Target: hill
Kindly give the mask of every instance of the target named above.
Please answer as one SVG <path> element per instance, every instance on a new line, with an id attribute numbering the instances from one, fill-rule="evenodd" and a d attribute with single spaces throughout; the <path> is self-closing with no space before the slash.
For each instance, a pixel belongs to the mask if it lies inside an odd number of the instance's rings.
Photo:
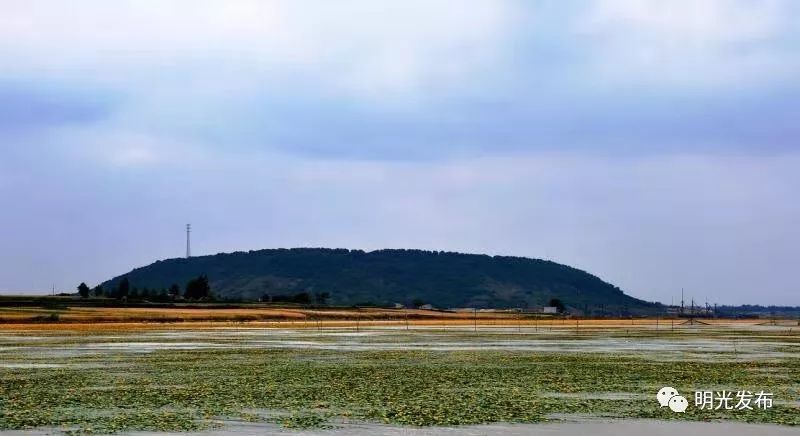
<path id="1" fill-rule="evenodd" d="M 496 256 L 417 250 L 388 249 L 369 252 L 358 250 L 314 248 L 289 249 L 273 249 L 164 260 L 132 271 L 103 283 L 104 289 L 115 289 L 122 278 L 127 277 L 132 288 L 158 290 L 177 284 L 183 288 L 187 281 L 201 274 L 208 275 L 213 295 L 219 299 L 256 300 L 266 296 L 275 297 L 307 292 L 311 295 L 329 293 L 331 304 L 342 305 L 390 304 L 397 303 L 409 305 L 416 300 L 442 308 L 461 307 L 496 308 L 544 306 L 552 298 L 559 298 L 572 309 L 594 313 L 638 313 L 655 308 L 653 304 L 626 295 L 618 288 L 586 272 L 550 261 L 518 257 Z"/>

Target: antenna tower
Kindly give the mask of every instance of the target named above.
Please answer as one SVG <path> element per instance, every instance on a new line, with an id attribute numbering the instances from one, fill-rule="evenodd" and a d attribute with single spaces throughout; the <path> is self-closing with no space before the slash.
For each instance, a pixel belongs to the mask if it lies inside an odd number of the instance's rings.
<path id="1" fill-rule="evenodd" d="M 186 258 L 190 258 L 191 256 L 191 244 L 190 240 L 191 230 L 191 224 L 187 224 L 186 227 Z"/>

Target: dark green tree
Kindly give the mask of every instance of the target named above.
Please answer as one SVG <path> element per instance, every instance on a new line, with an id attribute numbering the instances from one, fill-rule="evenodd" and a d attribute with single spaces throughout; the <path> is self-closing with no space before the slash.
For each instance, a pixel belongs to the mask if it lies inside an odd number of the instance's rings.
<path id="1" fill-rule="evenodd" d="M 174 299 L 176 297 L 180 295 L 180 287 L 176 284 L 172 284 L 169 289 L 168 291 L 168 295 Z"/>
<path id="2" fill-rule="evenodd" d="M 549 306 L 554 307 L 556 307 L 558 312 L 562 313 L 565 311 L 565 307 L 563 303 L 560 299 L 556 298 L 554 298 L 549 301 Z"/>
<path id="3" fill-rule="evenodd" d="M 414 300 L 413 298 L 412 305 L 413 307 L 418 308 L 424 305 L 425 304 L 423 300 L 419 298 L 415 298 Z"/>
<path id="4" fill-rule="evenodd" d="M 120 282 L 117 289 L 117 297 L 120 298 L 127 298 L 130 292 L 130 283 L 127 277 L 123 277 L 123 278 Z"/>
<path id="5" fill-rule="evenodd" d="M 292 300 L 296 303 L 303 304 L 310 304 L 311 302 L 311 295 L 307 292 L 302 292 L 293 296 Z"/>
<path id="6" fill-rule="evenodd" d="M 91 290 L 90 289 L 86 284 L 86 283 L 82 282 L 77 288 L 78 292 L 82 299 L 83 298 L 88 298 L 89 295 Z"/>
<path id="7" fill-rule="evenodd" d="M 321 305 L 325 305 L 330 298 L 330 293 L 326 292 L 321 292 L 323 293 L 316 293 L 315 296 L 316 304 Z"/>
<path id="8" fill-rule="evenodd" d="M 104 292 L 102 285 L 99 285 L 94 288 L 93 287 L 93 292 L 94 296 L 99 297 L 103 296 Z"/>
<path id="9" fill-rule="evenodd" d="M 208 298 L 210 294 L 210 287 L 209 283 L 208 278 L 205 274 L 201 274 L 200 276 L 196 278 L 189 281 L 186 286 L 185 294 L 184 294 L 187 299 L 193 299 L 197 300 L 204 299 Z"/>

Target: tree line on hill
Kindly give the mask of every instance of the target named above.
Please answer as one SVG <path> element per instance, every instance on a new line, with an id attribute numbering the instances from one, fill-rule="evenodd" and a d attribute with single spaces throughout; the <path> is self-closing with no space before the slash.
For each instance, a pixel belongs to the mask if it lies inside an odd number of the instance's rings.
<path id="1" fill-rule="evenodd" d="M 214 301 L 208 277 L 205 273 L 189 280 L 182 295 L 180 285 L 172 284 L 169 288 L 155 289 L 132 287 L 128 277 L 123 277 L 116 287 L 107 292 L 101 284 L 91 289 L 83 281 L 77 288 L 79 295 L 83 298 L 89 298 L 90 296 L 112 298 L 123 300 L 143 300 L 155 302 L 169 302 L 181 298 L 194 301 Z M 274 294 L 265 293 L 258 301 L 270 303 L 289 303 L 305 305 L 314 305 L 322 306 L 327 305 L 331 296 L 329 292 L 301 292 L 293 294 Z M 556 308 L 558 313 L 564 313 L 566 308 L 560 299 L 553 298 L 547 303 L 551 306 Z M 424 300 L 416 297 L 412 302 L 411 308 L 419 308 L 425 306 Z"/>
<path id="2" fill-rule="evenodd" d="M 121 300 L 145 300 L 157 302 L 167 302 L 182 298 L 187 300 L 202 301 L 213 301 L 214 297 L 212 293 L 208 278 L 206 274 L 202 274 L 197 277 L 190 279 L 185 286 L 182 293 L 179 284 L 172 284 L 169 288 L 153 289 L 146 287 L 140 289 L 136 286 L 132 286 L 130 281 L 127 277 L 123 277 L 113 289 L 105 289 L 101 284 L 91 289 L 83 282 L 77 287 L 78 293 L 81 298 L 98 297 L 113 298 Z"/>
<path id="3" fill-rule="evenodd" d="M 178 299 L 197 301 L 214 301 L 215 297 L 212 293 L 207 274 L 203 274 L 189 280 L 182 293 L 179 284 L 172 284 L 169 288 L 153 289 L 146 287 L 140 288 L 131 285 L 129 278 L 124 276 L 114 288 L 107 290 L 101 284 L 91 289 L 84 281 L 76 288 L 81 298 L 99 297 L 112 298 L 122 300 L 145 300 L 155 302 L 169 302 Z M 327 305 L 331 294 L 327 292 L 311 293 L 306 291 L 292 294 L 278 294 L 272 295 L 266 292 L 259 301 L 274 303 L 290 303 L 308 305 L 314 304 L 319 305 Z"/>
<path id="4" fill-rule="evenodd" d="M 260 299 L 261 302 L 278 303 L 291 303 L 308 305 L 312 304 L 321 305 L 327 305 L 330 298 L 330 293 L 326 292 L 317 293 L 303 292 L 292 294 L 277 294 L 273 295 L 266 292 Z"/>

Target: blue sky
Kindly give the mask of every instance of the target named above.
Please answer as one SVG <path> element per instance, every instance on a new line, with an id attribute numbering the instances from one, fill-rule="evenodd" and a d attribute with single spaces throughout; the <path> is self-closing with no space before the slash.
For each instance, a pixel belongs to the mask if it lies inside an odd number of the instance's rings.
<path id="1" fill-rule="evenodd" d="M 328 246 L 371 249 L 387 247 L 423 248 L 547 258 L 587 270 L 641 298 L 669 303 L 682 287 L 697 300 L 724 303 L 800 304 L 800 292 L 792 274 L 799 256 L 800 124 L 800 4 L 787 0 L 646 1 L 642 0 L 546 1 L 215 1 L 6 1 L 0 3 L 0 205 L 0 291 L 71 289 L 81 281 L 93 284 L 158 259 L 182 255 L 184 223 L 194 223 L 196 254 L 275 247 Z"/>

